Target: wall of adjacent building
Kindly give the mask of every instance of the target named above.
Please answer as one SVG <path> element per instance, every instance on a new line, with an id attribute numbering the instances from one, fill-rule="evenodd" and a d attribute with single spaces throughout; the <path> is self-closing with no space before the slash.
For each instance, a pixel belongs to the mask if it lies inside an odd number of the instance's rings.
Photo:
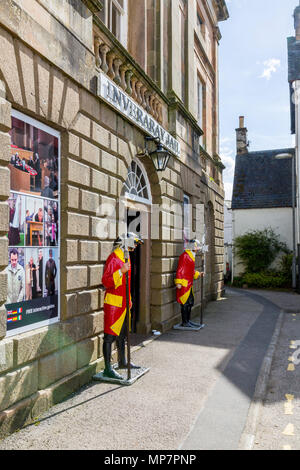
<path id="1" fill-rule="evenodd" d="M 235 238 L 253 230 L 263 230 L 267 228 L 273 229 L 276 234 L 280 236 L 280 241 L 286 243 L 289 249 L 292 250 L 292 208 L 270 208 L 268 209 L 254 209 L 232 210 L 233 216 L 232 222 L 233 226 L 233 244 Z M 240 264 L 240 260 L 237 255 L 233 254 L 233 276 L 240 276 L 244 271 L 243 264 Z M 277 262 L 273 265 L 276 266 Z"/>

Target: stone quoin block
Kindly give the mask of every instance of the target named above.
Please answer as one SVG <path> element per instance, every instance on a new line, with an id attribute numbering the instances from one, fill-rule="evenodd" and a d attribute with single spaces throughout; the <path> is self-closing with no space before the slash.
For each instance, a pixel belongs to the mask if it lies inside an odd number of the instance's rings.
<path id="1" fill-rule="evenodd" d="M 96 338 L 90 338 L 81 342 L 77 344 L 77 368 L 79 369 L 98 359 L 98 344 L 99 342 L 98 337 L 94 337 Z"/>
<path id="2" fill-rule="evenodd" d="M 67 218 L 68 216 L 68 235 L 89 237 L 89 217 L 84 215 L 72 213 L 68 213 Z"/>
<path id="3" fill-rule="evenodd" d="M 96 189 L 104 193 L 108 193 L 109 181 L 109 176 L 102 172 L 94 169 L 92 169 L 91 177 L 92 181 L 91 180 L 91 185 L 93 189 Z"/>
<path id="4" fill-rule="evenodd" d="M 96 193 L 88 192 L 90 191 L 81 190 L 81 208 L 83 211 L 90 212 L 96 214 L 99 210 L 99 203 L 100 205 L 99 195 Z"/>
<path id="5" fill-rule="evenodd" d="M 90 266 L 88 267 L 89 273 L 89 286 L 91 287 L 98 286 L 101 284 L 101 280 L 103 275 L 104 267 L 104 265 L 93 265 L 95 266 Z"/>
<path id="6" fill-rule="evenodd" d="M 10 194 L 10 171 L 8 168 L 0 167 L 0 200 L 5 200 L 9 198 Z"/>
<path id="7" fill-rule="evenodd" d="M 4 376 L 0 377 L 0 411 L 4 410 L 10 406 L 14 403 L 28 397 L 37 391 L 38 387 L 38 363 L 37 361 L 25 367 L 12 372 L 8 373 Z"/>
<path id="8" fill-rule="evenodd" d="M 10 145 L 11 143 L 11 139 L 8 133 L 0 132 L 0 163 L 2 163 L 5 165 L 9 163 L 11 156 L 11 149 Z"/>
<path id="9" fill-rule="evenodd" d="M 97 262 L 98 260 L 98 242 L 86 241 L 80 241 L 79 244 L 80 255 L 80 259 L 81 261 L 92 262 Z"/>
<path id="10" fill-rule="evenodd" d="M 62 309 L 61 314 L 62 320 L 66 320 L 73 317 L 77 315 L 77 293 L 73 293 L 75 294 L 67 294 L 62 296 Z"/>
<path id="11" fill-rule="evenodd" d="M 66 240 L 65 244 L 66 248 L 66 258 L 68 263 L 78 262 L 78 241 L 76 240 Z"/>
<path id="12" fill-rule="evenodd" d="M 0 305 L 6 302 L 7 298 L 7 272 L 5 271 L 1 271 L 0 274 Z"/>
<path id="13" fill-rule="evenodd" d="M 78 310 L 78 314 L 83 314 L 98 310 L 99 306 L 99 294 L 98 290 L 93 290 L 91 291 L 82 291 L 78 293 L 77 300 Z"/>
<path id="14" fill-rule="evenodd" d="M 67 277 L 67 290 L 71 290 L 80 289 L 86 287 L 87 287 L 87 267 L 85 266 L 68 266 L 70 267 L 66 267 Z"/>
<path id="15" fill-rule="evenodd" d="M 8 370 L 13 368 L 14 362 L 14 349 L 13 340 L 11 339 L 5 339 L 0 342 L 0 373 L 2 373 Z"/>
<path id="16" fill-rule="evenodd" d="M 92 125 L 92 140 L 94 141 L 102 147 L 109 149 L 110 147 L 110 132 L 95 122 L 93 120 Z"/>
<path id="17" fill-rule="evenodd" d="M 74 156 L 79 157 L 80 153 L 80 138 L 77 136 L 71 133 L 68 134 L 69 141 L 68 146 L 68 150 L 69 154 Z"/>
<path id="18" fill-rule="evenodd" d="M 56 324 L 36 330 L 27 332 L 14 337 L 13 340 L 14 344 L 15 364 L 17 367 L 47 354 L 51 353 L 59 348 L 59 325 Z"/>
<path id="19" fill-rule="evenodd" d="M 89 166 L 85 165 L 74 160 L 69 159 L 68 162 L 68 180 L 72 183 L 76 183 L 80 185 L 90 187 L 90 170 Z"/>
<path id="20" fill-rule="evenodd" d="M 4 305 L 0 307 L 0 340 L 6 336 L 7 328 L 7 313 L 5 308 Z"/>
<path id="21" fill-rule="evenodd" d="M 85 116 L 83 114 L 79 113 L 75 120 L 74 124 L 71 128 L 71 130 L 78 132 L 77 133 L 89 138 L 90 138 L 91 134 L 91 120 Z"/>
<path id="22" fill-rule="evenodd" d="M 4 132 L 8 132 L 11 128 L 11 104 L 7 101 L 2 98 L 0 98 L 0 131 Z"/>
<path id="23" fill-rule="evenodd" d="M 9 230 L 9 208 L 7 202 L 0 202 L 0 232 L 7 234 Z"/>
<path id="24" fill-rule="evenodd" d="M 76 370 L 77 366 L 77 350 L 76 345 L 72 345 L 59 351 L 44 358 L 40 359 L 39 364 L 39 373 L 38 388 L 43 389 L 62 378 L 67 376 Z"/>
<path id="25" fill-rule="evenodd" d="M 79 188 L 67 185 L 66 190 L 66 196 L 67 194 L 66 201 L 66 207 L 72 209 L 78 209 L 79 207 L 79 200 L 80 192 Z"/>
<path id="26" fill-rule="evenodd" d="M 111 242 L 102 242 L 101 240 L 100 245 L 100 249 L 99 260 L 102 261 L 106 261 L 106 260 L 113 250 L 113 243 Z"/>
<path id="27" fill-rule="evenodd" d="M 83 139 L 81 139 L 81 148 L 80 155 L 82 160 L 87 162 L 95 166 L 99 167 L 100 163 L 100 150 L 99 148 Z"/>
<path id="28" fill-rule="evenodd" d="M 117 158 L 114 156 L 104 151 L 102 151 L 101 162 L 101 167 L 107 171 L 111 173 L 116 174 L 117 172 Z"/>
<path id="29" fill-rule="evenodd" d="M 3 237 L 1 238 L 0 239 L 0 269 L 6 267 L 8 263 L 8 241 L 7 237 Z"/>
<path id="30" fill-rule="evenodd" d="M 95 98 L 95 96 L 85 90 L 86 89 L 81 88 L 80 91 L 80 110 L 85 113 L 84 114 L 88 115 L 93 119 L 97 121 L 100 121 L 101 115 L 101 106 L 99 100 L 100 99 Z"/>
<path id="31" fill-rule="evenodd" d="M 100 218 L 92 217 L 91 220 L 91 236 L 92 238 L 96 238 L 101 240 L 105 240 L 109 239 L 109 226 L 108 228 L 109 223 L 108 219 L 104 218 Z"/>
<path id="32" fill-rule="evenodd" d="M 116 218 L 116 199 L 111 198 L 101 195 L 100 197 L 100 201 L 99 212 L 96 214 L 101 217 L 107 217 L 107 218 L 115 220 Z"/>

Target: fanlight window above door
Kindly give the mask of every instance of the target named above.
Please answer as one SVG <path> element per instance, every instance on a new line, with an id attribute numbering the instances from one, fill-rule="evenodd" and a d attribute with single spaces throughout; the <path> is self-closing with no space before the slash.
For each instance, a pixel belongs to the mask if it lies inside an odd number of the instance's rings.
<path id="1" fill-rule="evenodd" d="M 138 201 L 151 203 L 151 197 L 149 185 L 145 173 L 137 162 L 133 160 L 128 170 L 127 180 L 124 184 L 123 192 L 127 198 Z"/>

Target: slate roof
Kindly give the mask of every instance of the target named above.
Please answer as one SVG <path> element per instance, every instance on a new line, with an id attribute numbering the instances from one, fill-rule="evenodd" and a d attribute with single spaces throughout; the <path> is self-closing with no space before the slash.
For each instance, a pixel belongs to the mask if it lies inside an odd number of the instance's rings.
<path id="1" fill-rule="evenodd" d="M 235 172 L 233 189 L 232 204 L 232 209 L 278 208 L 287 207 L 292 207 L 292 158 L 288 159 L 275 159 L 275 156 L 282 153 L 295 153 L 295 149 L 278 149 L 265 151 L 251 152 L 236 156 Z"/>

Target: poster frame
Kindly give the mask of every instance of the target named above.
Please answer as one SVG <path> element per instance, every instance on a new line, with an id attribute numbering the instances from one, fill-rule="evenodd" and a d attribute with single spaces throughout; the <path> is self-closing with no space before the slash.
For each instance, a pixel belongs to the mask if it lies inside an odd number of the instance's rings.
<path id="1" fill-rule="evenodd" d="M 60 280 L 61 242 L 60 244 L 61 238 L 61 133 L 45 124 L 35 119 L 12 108 L 10 117 L 18 119 L 49 134 L 58 139 L 58 197 L 54 199 L 40 196 L 30 195 L 30 197 L 57 202 L 59 210 L 58 245 L 57 249 L 58 251 L 58 277 L 57 281 L 58 285 L 58 313 L 57 317 L 32 324 L 11 330 L 7 330 L 6 337 L 11 337 L 30 331 L 36 330 L 52 324 L 60 322 L 61 314 L 60 316 L 61 308 L 61 284 Z M 10 193 L 24 195 L 24 193 L 13 190 L 10 190 Z M 44 246 L 43 248 L 49 249 L 49 247 Z"/>

